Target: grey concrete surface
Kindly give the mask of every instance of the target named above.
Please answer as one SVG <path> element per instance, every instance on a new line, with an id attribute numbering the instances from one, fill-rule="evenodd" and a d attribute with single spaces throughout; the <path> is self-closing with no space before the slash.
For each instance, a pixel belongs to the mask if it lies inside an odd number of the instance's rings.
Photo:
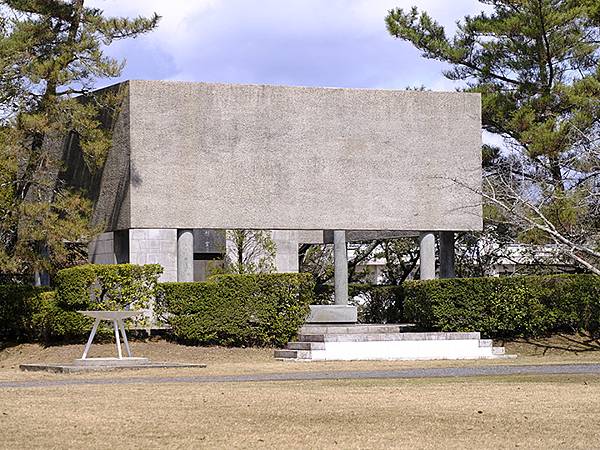
<path id="1" fill-rule="evenodd" d="M 116 264 L 116 259 L 114 243 L 114 232 L 105 232 L 107 233 L 102 233 L 92 240 L 88 246 L 88 259 L 90 263 L 103 264 Z"/>
<path id="2" fill-rule="evenodd" d="M 346 238 L 347 242 L 352 242 L 393 239 L 406 238 L 415 238 L 419 236 L 419 232 L 414 231 L 400 230 L 397 231 L 389 230 L 365 231 L 357 230 L 346 230 Z M 333 243 L 333 230 L 323 230 L 323 243 L 329 244 Z"/>
<path id="3" fill-rule="evenodd" d="M 120 364 L 90 364 L 86 365 L 78 364 L 23 364 L 18 367 L 22 370 L 32 372 L 71 373 L 96 372 L 104 372 L 120 370 L 158 369 L 181 368 L 205 368 L 206 364 L 183 363 L 161 362 L 150 362 L 146 360 L 148 362 L 140 362 L 124 361 Z"/>
<path id="4" fill-rule="evenodd" d="M 435 271 L 435 235 L 431 232 L 425 232 L 420 234 L 419 238 L 420 254 L 420 263 L 419 267 L 421 280 L 425 280 L 434 279 L 436 274 Z"/>
<path id="5" fill-rule="evenodd" d="M 129 231 L 129 262 L 133 264 L 160 264 L 164 270 L 160 278 L 160 282 L 177 281 L 177 229 L 133 229 Z"/>
<path id="6" fill-rule="evenodd" d="M 341 305 L 310 305 L 310 313 L 306 321 L 307 324 L 352 324 L 357 322 L 357 308 L 354 306 L 339 304 Z"/>
<path id="7" fill-rule="evenodd" d="M 100 385 L 154 384 L 165 383 L 200 383 L 302 381 L 368 379 L 398 379 L 431 378 L 479 377 L 488 376 L 535 375 L 572 374 L 587 374 L 595 376 L 600 375 L 600 364 L 551 364 L 547 365 L 498 365 L 467 367 L 423 368 L 376 371 L 331 371 L 297 372 L 241 375 L 158 377 L 143 377 L 88 379 L 73 378 L 58 380 L 0 381 L 0 389 L 54 387 L 67 386 Z"/>
<path id="8" fill-rule="evenodd" d="M 334 287 L 335 291 L 334 300 L 335 305 L 348 305 L 348 267 L 347 246 L 346 242 L 345 231 L 336 230 L 334 233 Z"/>
<path id="9" fill-rule="evenodd" d="M 194 241 L 193 230 L 189 229 L 181 229 L 177 231 L 177 282 L 194 282 Z"/>
<path id="10" fill-rule="evenodd" d="M 276 247 L 275 260 L 275 268 L 278 273 L 285 273 L 292 272 L 297 273 L 299 270 L 299 257 L 298 253 L 299 247 L 299 233 L 295 230 L 272 230 L 272 240 Z"/>
<path id="11" fill-rule="evenodd" d="M 99 191 L 95 197 L 95 221 L 106 225 L 108 230 L 131 228 L 194 228 L 386 230 L 481 230 L 481 198 L 474 192 L 481 186 L 481 123 L 479 94 L 380 90 L 238 85 L 152 81 L 131 81 L 116 87 L 128 88 L 129 92 L 115 126 L 115 140 L 102 175 Z"/>

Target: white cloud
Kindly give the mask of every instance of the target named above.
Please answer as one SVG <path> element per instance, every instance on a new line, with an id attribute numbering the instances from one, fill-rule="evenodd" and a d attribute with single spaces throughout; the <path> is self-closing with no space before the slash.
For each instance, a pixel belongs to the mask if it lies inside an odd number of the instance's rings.
<path id="1" fill-rule="evenodd" d="M 422 84 L 430 88 L 447 89 L 453 84 L 441 77 L 442 64 L 423 60 L 409 44 L 391 38 L 385 29 L 384 18 L 388 10 L 395 7 L 408 8 L 414 3 L 452 30 L 456 20 L 480 10 L 482 5 L 473 0 L 259 0 L 88 0 L 87 4 L 103 9 L 107 15 L 138 16 L 156 12 L 163 17 L 157 31 L 135 40 L 120 42 L 109 49 L 110 54 L 129 59 L 124 76 L 128 78 L 155 78 L 229 82 L 397 88 Z"/>

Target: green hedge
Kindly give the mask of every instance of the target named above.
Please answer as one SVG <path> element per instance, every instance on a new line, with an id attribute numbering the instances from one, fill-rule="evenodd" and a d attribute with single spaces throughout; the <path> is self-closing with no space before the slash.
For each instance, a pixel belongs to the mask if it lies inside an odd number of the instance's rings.
<path id="1" fill-rule="evenodd" d="M 33 314 L 33 321 L 36 331 L 36 338 L 45 343 L 82 341 L 89 335 L 93 323 L 93 319 L 86 317 L 74 310 L 67 310 L 61 307 L 57 300 L 57 294 L 54 290 L 40 295 L 40 301 L 38 310 Z M 112 331 L 102 324 L 98 331 L 98 335 L 100 339 L 107 337 L 112 335 Z"/>
<path id="2" fill-rule="evenodd" d="M 148 307 L 149 303 L 156 295 L 158 279 L 163 270 L 161 266 L 157 264 L 140 265 L 128 264 L 87 264 L 59 271 L 55 278 L 58 305 L 69 310 L 84 309 L 92 307 L 96 309 L 119 309 L 129 305 L 133 308 L 143 309 Z"/>
<path id="3" fill-rule="evenodd" d="M 18 342 L 36 340 L 38 333 L 34 319 L 34 315 L 39 311 L 41 303 L 41 294 L 48 290 L 47 288 L 39 288 L 28 285 L 14 284 L 9 284 L 5 285 L 0 285 L 0 342 L 5 341 Z"/>
<path id="4" fill-rule="evenodd" d="M 56 291 L 50 291 L 46 288 L 36 288 L 26 285 L 0 285 L 0 341 L 10 341 L 14 342 L 40 340 L 46 342 L 82 340 L 88 335 L 93 321 L 77 312 L 78 310 L 95 309 L 120 309 L 128 305 L 133 309 L 148 307 L 150 301 L 158 295 L 158 278 L 162 271 L 161 265 L 150 265 L 140 266 L 129 264 L 120 265 L 83 265 L 59 271 L 55 278 Z M 99 331 L 99 336 L 109 335 L 110 331 L 104 325 Z"/>
<path id="5" fill-rule="evenodd" d="M 361 323 L 399 323 L 404 322 L 403 313 L 403 290 L 402 286 L 357 284 L 350 284 L 348 290 L 350 304 L 357 306 L 358 321 Z M 315 304 L 331 304 L 334 300 L 334 286 L 328 285 L 319 285 L 315 287 Z"/>
<path id="6" fill-rule="evenodd" d="M 492 278 L 450 279 L 406 282 L 403 286 L 405 320 L 414 322 L 423 329 L 445 331 L 480 331 L 486 337 L 508 337 L 541 335 L 559 331 L 585 331 L 598 336 L 600 329 L 600 277 L 592 275 L 556 275 L 552 276 L 527 276 Z"/>
<path id="7" fill-rule="evenodd" d="M 283 345 L 293 338 L 309 313 L 309 306 L 312 302 L 314 285 L 311 274 L 245 274 L 243 275 L 221 275 L 213 277 L 208 282 L 186 283 L 161 283 L 163 297 L 160 305 L 166 313 L 165 318 L 171 326 L 174 336 L 182 342 L 193 344 L 210 344 L 236 346 L 278 346 Z"/>
<path id="8" fill-rule="evenodd" d="M 158 279 L 163 270 L 161 266 L 156 264 L 143 265 L 125 264 L 87 264 L 59 271 L 55 277 L 56 295 L 48 299 L 44 305 L 44 317 L 40 321 L 46 341 L 69 340 L 82 340 L 89 332 L 93 320 L 83 316 L 76 310 L 102 310 L 121 309 L 129 305 L 131 309 L 146 309 L 158 293 Z M 99 331 L 100 337 L 109 334 L 108 328 L 103 326 Z"/>

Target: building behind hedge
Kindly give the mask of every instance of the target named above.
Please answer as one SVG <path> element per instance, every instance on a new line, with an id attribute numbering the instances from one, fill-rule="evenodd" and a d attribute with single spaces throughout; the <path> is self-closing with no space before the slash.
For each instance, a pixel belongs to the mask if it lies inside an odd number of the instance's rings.
<path id="1" fill-rule="evenodd" d="M 62 176 L 69 184 L 86 189 L 94 202 L 94 222 L 106 230 L 90 246 L 90 261 L 98 263 L 159 263 L 165 268 L 161 281 L 190 281 L 203 278 L 204 262 L 220 258 L 223 252 L 223 229 L 271 229 L 277 249 L 276 265 L 279 272 L 298 271 L 298 244 L 332 242 L 331 230 L 351 231 L 349 240 L 380 236 L 383 229 L 389 236 L 420 235 L 422 244 L 421 276 L 429 279 L 435 271 L 433 233 L 441 232 L 441 274 L 452 275 L 453 232 L 482 229 L 481 184 L 480 98 L 479 94 L 353 89 L 342 89 L 235 85 L 150 81 L 129 81 L 113 87 L 126 92 L 120 112 L 109 125 L 113 131 L 113 144 L 101 173 L 88 174 L 75 139 L 66 139 L 62 149 L 67 169 Z"/>

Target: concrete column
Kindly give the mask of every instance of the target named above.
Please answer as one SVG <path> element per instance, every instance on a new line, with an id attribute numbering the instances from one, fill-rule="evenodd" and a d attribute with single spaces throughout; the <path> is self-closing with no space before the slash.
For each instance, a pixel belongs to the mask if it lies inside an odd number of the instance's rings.
<path id="1" fill-rule="evenodd" d="M 440 248 L 439 252 L 440 264 L 440 278 L 455 278 L 455 260 L 454 237 L 454 232 L 442 231 L 439 235 L 439 244 Z"/>
<path id="2" fill-rule="evenodd" d="M 346 240 L 346 235 L 345 231 L 334 231 L 334 272 L 335 294 L 335 299 L 334 301 L 336 305 L 348 305 L 348 266 Z"/>
<path id="3" fill-rule="evenodd" d="M 420 251 L 420 279 L 422 280 L 435 279 L 435 235 L 431 232 L 422 232 L 419 237 Z"/>
<path id="4" fill-rule="evenodd" d="M 177 282 L 192 282 L 194 274 L 193 271 L 193 254 L 194 250 L 193 245 L 193 233 L 191 229 L 179 229 L 177 235 Z"/>

